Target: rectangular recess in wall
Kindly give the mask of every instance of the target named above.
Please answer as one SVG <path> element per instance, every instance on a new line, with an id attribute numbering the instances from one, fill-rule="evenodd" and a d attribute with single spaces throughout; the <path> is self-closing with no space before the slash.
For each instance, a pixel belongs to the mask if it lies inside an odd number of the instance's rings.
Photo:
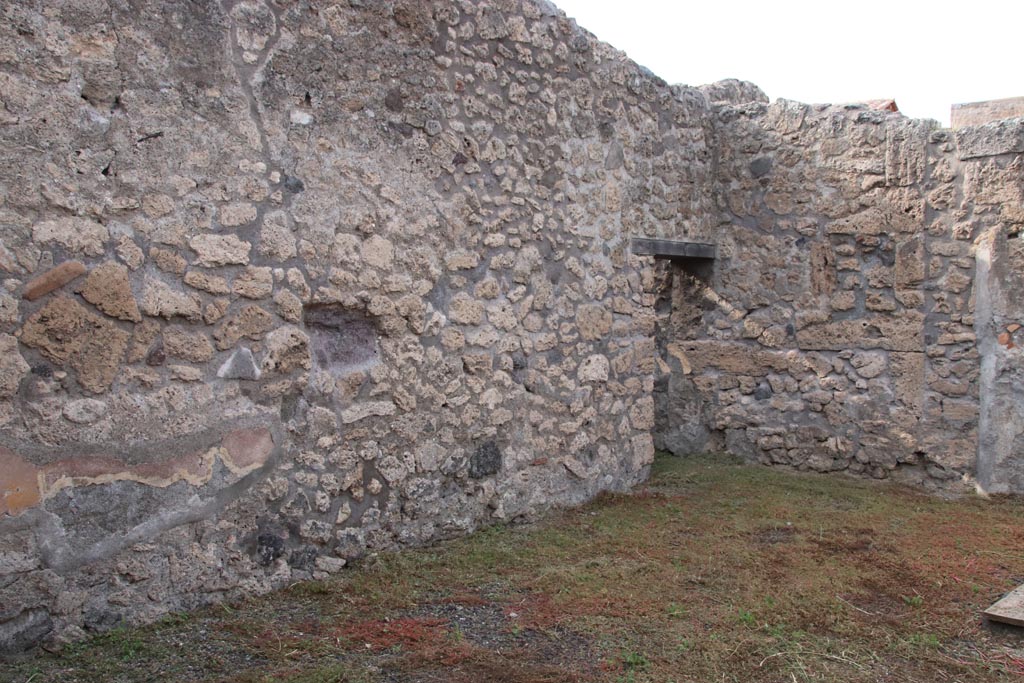
<path id="1" fill-rule="evenodd" d="M 712 244 L 679 240 L 632 237 L 631 242 L 631 250 L 634 255 L 650 255 L 660 258 L 699 258 L 714 259 L 716 255 L 716 245 Z"/>
<path id="2" fill-rule="evenodd" d="M 317 368 L 327 370 L 338 376 L 370 368 L 378 362 L 379 352 L 378 331 L 373 320 L 362 311 L 350 309 L 334 304 L 306 304 L 303 308 L 303 319 L 310 337 L 310 343 Z"/>

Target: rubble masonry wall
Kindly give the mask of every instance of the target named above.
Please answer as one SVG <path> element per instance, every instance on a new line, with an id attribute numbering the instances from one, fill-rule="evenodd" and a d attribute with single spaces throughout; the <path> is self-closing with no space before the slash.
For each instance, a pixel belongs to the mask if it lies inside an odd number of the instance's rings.
<path id="1" fill-rule="evenodd" d="M 779 100 L 716 104 L 716 199 L 721 221 L 717 231 L 719 257 L 710 276 L 694 278 L 683 268 L 661 269 L 664 308 L 658 345 L 667 364 L 658 382 L 657 446 L 678 452 L 720 449 L 762 462 L 820 471 L 844 471 L 942 489 L 1024 490 L 1019 470 L 1020 436 L 1020 302 L 1014 293 L 1024 271 L 1019 235 L 1024 219 L 1024 121 L 1018 119 L 956 131 L 861 106 L 814 106 Z"/>
<path id="2" fill-rule="evenodd" d="M 60 640 L 326 574 L 368 551 L 421 543 L 588 499 L 601 490 L 624 490 L 645 478 L 653 456 L 654 260 L 629 254 L 627 235 L 710 238 L 712 208 L 708 105 L 697 90 L 669 87 L 584 31 L 551 6 L 533 2 L 369 2 L 49 0 L 3 4 L 0 34 L 0 270 L 0 648 L 16 651 L 42 639 Z"/>
<path id="3" fill-rule="evenodd" d="M 583 31 L 551 5 L 533 0 L 340 2 L 305 0 L 28 0 L 0 6 L 0 449 L 0 651 L 11 652 L 329 574 L 367 552 L 425 543 L 629 487 L 647 477 L 655 443 L 675 451 L 721 449 L 769 463 L 899 477 L 937 488 L 957 488 L 976 478 L 990 490 L 1019 491 L 1019 387 L 1023 121 L 950 131 L 870 109 L 764 103 L 754 87 L 735 82 L 699 89 L 668 85 Z M 667 263 L 630 253 L 631 236 L 716 243 L 715 264 Z"/>

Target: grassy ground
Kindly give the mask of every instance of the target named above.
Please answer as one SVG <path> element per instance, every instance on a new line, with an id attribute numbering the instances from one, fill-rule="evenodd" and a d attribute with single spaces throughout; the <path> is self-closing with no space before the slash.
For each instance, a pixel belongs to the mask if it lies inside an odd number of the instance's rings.
<path id="1" fill-rule="evenodd" d="M 113 632 L 55 655 L 41 655 L 0 668 L 0 681 L 174 681 L 410 683 L 415 682 L 729 682 L 874 681 L 913 682 L 1010 680 L 1024 676 L 1024 638 L 1014 629 L 988 627 L 978 612 L 1024 579 L 1024 503 L 1007 499 L 946 501 L 890 486 L 839 477 L 791 474 L 713 458 L 659 458 L 649 485 L 631 495 L 605 497 L 583 508 L 553 514 L 537 525 L 490 528 L 469 538 L 427 549 L 371 558 L 331 582 L 311 582 L 253 601 L 170 617 L 152 627 Z"/>

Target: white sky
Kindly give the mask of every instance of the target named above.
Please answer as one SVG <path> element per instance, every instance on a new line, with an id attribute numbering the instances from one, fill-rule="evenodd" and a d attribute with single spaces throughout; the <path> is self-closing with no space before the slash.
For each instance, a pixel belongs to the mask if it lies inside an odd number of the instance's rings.
<path id="1" fill-rule="evenodd" d="M 1024 95 L 1024 0 L 774 0 L 553 0 L 560 8 L 603 41 L 611 44 L 670 83 L 699 85 L 730 77 L 754 82 L 773 100 L 779 97 L 811 103 L 833 103 L 893 98 L 906 116 L 936 119 L 948 126 L 951 104 Z"/>

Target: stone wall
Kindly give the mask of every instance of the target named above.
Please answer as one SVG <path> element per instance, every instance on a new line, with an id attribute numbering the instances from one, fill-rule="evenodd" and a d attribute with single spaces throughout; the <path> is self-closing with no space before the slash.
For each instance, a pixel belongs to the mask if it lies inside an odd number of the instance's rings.
<path id="1" fill-rule="evenodd" d="M 965 216 L 976 239 L 976 324 L 981 361 L 980 379 L 981 383 L 977 475 L 981 490 L 997 493 L 1024 493 L 1024 356 L 1022 352 L 1024 315 L 1024 242 L 1021 238 L 1024 230 L 1024 118 L 956 131 L 958 158 L 964 169 L 963 196 L 971 212 Z"/>
<path id="2" fill-rule="evenodd" d="M 1019 360 L 1013 341 L 1022 311 L 1009 292 L 1024 268 L 1017 236 L 1023 222 L 1021 161 L 1024 121 L 1014 120 L 950 133 L 934 124 L 857 106 L 814 106 L 782 101 L 723 102 L 715 106 L 720 258 L 712 271 L 693 277 L 691 263 L 662 268 L 662 320 L 658 343 L 666 363 L 659 381 L 656 444 L 677 452 L 720 449 L 767 463 L 821 471 L 843 471 L 901 480 L 941 489 L 970 487 L 979 472 L 985 489 L 1023 491 L 1020 469 Z M 994 443 L 984 461 L 1013 474 L 983 474 L 978 441 Z M 975 269 L 976 244 L 991 252 L 991 270 Z M 982 283 L 990 290 L 982 319 L 976 319 L 976 299 Z"/>
<path id="3" fill-rule="evenodd" d="M 1024 119 L 951 132 L 868 107 L 816 107 L 768 99 L 752 85 L 733 80 L 697 89 L 668 85 L 583 31 L 552 6 L 535 0 L 342 2 L 303 0 L 38 0 L 3 4 L 0 29 L 0 376 L 0 651 L 18 650 L 329 574 L 367 552 L 423 543 L 629 487 L 647 476 L 655 442 L 676 452 L 721 449 L 771 464 L 899 478 L 929 487 L 1024 491 L 1021 329 Z M 715 243 L 719 257 L 664 262 L 630 253 L 631 236 Z"/>
<path id="4" fill-rule="evenodd" d="M 364 552 L 426 542 L 628 487 L 644 479 L 653 457 L 654 260 L 629 254 L 628 235 L 710 239 L 714 225 L 709 107 L 699 91 L 667 86 L 545 4 L 530 1 L 428 2 L 40 0 L 3 4 L 0 30 L 0 270 L 0 650 L 18 650 L 40 640 L 56 641 L 330 573 Z"/>
<path id="5" fill-rule="evenodd" d="M 970 126 L 978 126 L 1006 119 L 1024 116 L 1024 97 L 1009 98 L 968 103 L 955 104 L 951 105 L 951 127 L 955 130 Z"/>

